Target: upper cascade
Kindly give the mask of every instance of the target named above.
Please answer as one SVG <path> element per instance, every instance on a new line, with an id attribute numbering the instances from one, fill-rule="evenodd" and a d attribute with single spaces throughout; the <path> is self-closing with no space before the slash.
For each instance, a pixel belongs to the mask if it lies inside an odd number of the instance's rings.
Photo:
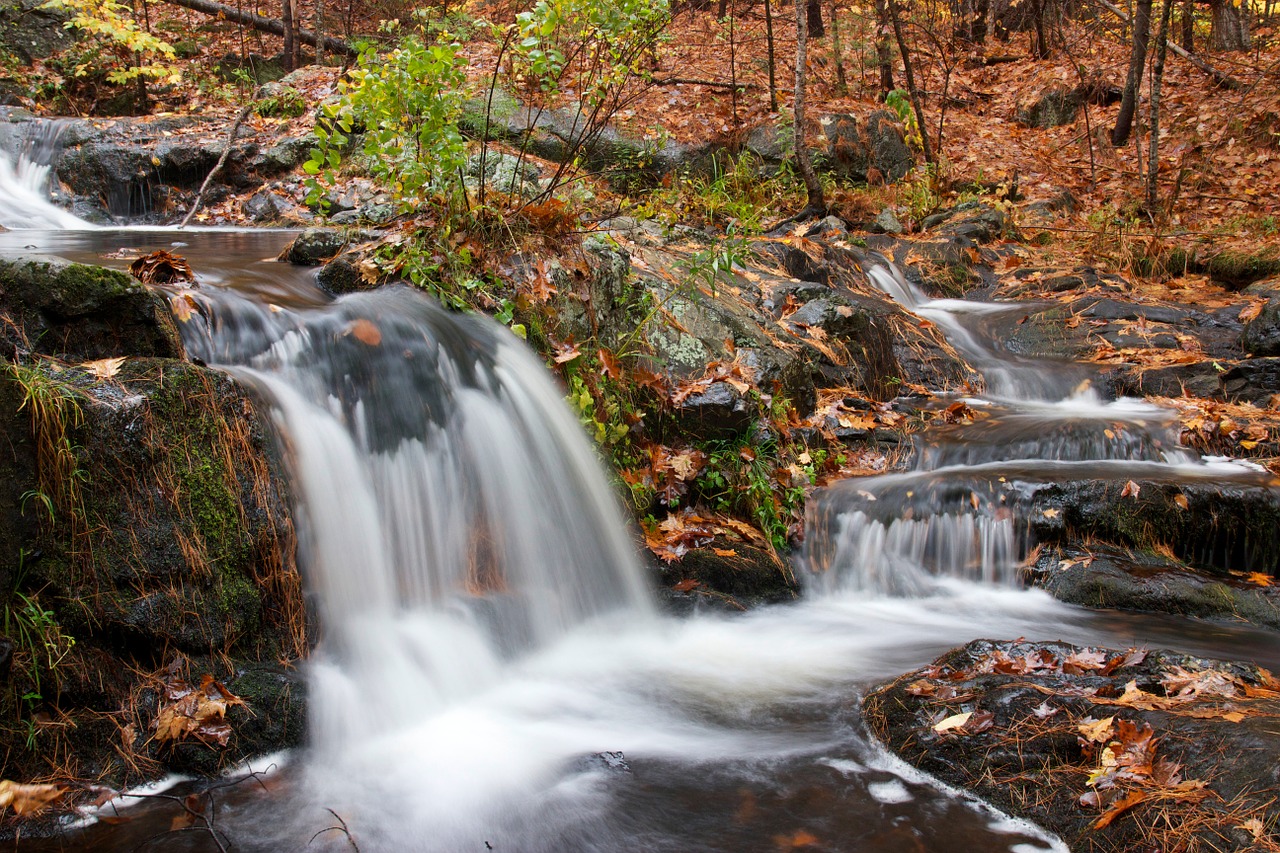
<path id="1" fill-rule="evenodd" d="M 96 227 L 52 203 L 48 197 L 53 165 L 59 150 L 59 141 L 65 126 L 61 121 L 31 121 L 21 123 L 22 132 L 0 134 L 0 227 L 11 230 L 82 230 Z"/>

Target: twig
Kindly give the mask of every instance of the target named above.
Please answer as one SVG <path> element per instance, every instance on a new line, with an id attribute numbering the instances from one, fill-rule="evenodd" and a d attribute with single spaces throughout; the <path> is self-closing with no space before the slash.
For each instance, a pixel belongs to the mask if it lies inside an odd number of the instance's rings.
<path id="1" fill-rule="evenodd" d="M 218 160 L 200 187 L 191 208 L 178 227 L 185 228 L 198 210 L 208 188 L 214 179 L 223 169 L 228 159 L 240 129 L 252 109 L 261 90 L 259 86 L 254 90 L 248 102 L 241 110 L 231 128 L 223 151 Z"/>
<path id="2" fill-rule="evenodd" d="M 343 833 L 351 846 L 356 853 L 360 853 L 360 849 L 352 836 L 348 826 L 343 818 L 332 809 L 326 807 L 326 810 L 338 821 L 339 825 L 327 827 L 315 833 L 309 841 L 308 846 L 324 833 L 332 831 L 339 831 Z"/>

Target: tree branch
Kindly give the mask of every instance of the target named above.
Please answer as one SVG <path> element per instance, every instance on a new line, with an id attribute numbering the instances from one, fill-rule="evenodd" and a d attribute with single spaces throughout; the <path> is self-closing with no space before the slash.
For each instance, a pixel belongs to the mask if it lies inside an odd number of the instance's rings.
<path id="1" fill-rule="evenodd" d="M 231 6 L 209 0 L 162 0 L 167 3 L 248 26 L 259 31 L 282 36 L 285 35 L 285 26 L 283 21 L 264 17 L 256 14 L 239 10 Z M 298 41 L 314 47 L 321 43 L 325 50 L 349 56 L 358 56 L 358 51 L 346 41 L 325 36 L 319 37 L 311 31 L 300 29 L 297 32 Z"/>

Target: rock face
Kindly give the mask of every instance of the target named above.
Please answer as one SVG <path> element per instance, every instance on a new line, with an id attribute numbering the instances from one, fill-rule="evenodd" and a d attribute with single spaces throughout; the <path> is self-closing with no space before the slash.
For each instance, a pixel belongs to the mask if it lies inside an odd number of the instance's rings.
<path id="1" fill-rule="evenodd" d="M 1280 744 L 1274 720 L 1280 713 L 1280 684 L 1267 672 L 1249 664 L 1211 661 L 1165 651 L 1127 652 L 1079 648 L 1063 643 L 996 642 L 979 639 L 868 693 L 864 702 L 865 720 L 875 735 L 910 763 L 1060 835 L 1073 851 L 1206 849 L 1249 850 L 1280 815 L 1280 807 L 1267 792 L 1280 782 L 1275 756 Z"/>
<path id="2" fill-rule="evenodd" d="M 80 772 L 122 784 L 169 767 L 212 772 L 222 763 L 297 743 L 302 718 L 294 676 L 271 672 L 267 662 L 296 658 L 305 651 L 306 630 L 285 481 L 262 412 L 229 376 L 186 362 L 164 299 L 120 273 L 94 267 L 20 260 L 0 262 L 0 308 L 7 317 L 0 385 L 0 528 L 0 584 L 10 614 L 32 606 L 49 613 L 48 619 L 9 630 L 20 661 L 0 692 L 0 713 L 13 720 L 39 713 L 63 714 L 73 725 L 33 752 L 6 741 L 12 778 L 42 773 L 42 755 L 64 748 L 54 741 L 65 737 L 81 761 Z M 141 736 L 118 749 L 121 726 L 145 734 L 166 698 L 157 684 L 179 675 L 197 683 L 205 672 L 251 699 L 232 715 L 233 733 L 227 747 Z M 31 642 L 53 643 L 67 652 L 59 659 L 31 655 Z M 0 737 L 15 738 L 18 727 L 4 726 Z"/>

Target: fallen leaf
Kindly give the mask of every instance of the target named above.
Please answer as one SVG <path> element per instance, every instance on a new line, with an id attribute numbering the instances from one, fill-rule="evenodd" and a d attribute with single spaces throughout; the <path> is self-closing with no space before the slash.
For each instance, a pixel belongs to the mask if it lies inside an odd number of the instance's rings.
<path id="1" fill-rule="evenodd" d="M 1098 720 L 1087 719 L 1078 723 L 1077 730 L 1088 742 L 1099 743 L 1104 743 L 1111 738 L 1113 730 L 1114 715 L 1106 718 Z"/>
<path id="2" fill-rule="evenodd" d="M 969 720 L 974 712 L 964 712 L 947 717 L 934 725 L 932 727 L 935 732 L 940 733 L 963 727 Z"/>
<path id="3" fill-rule="evenodd" d="M 1187 497 L 1183 494 L 1179 494 L 1173 497 L 1174 503 L 1183 510 L 1189 509 L 1189 502 Z"/>
<path id="4" fill-rule="evenodd" d="M 1140 790 L 1133 790 L 1124 795 L 1120 800 L 1110 806 L 1093 824 L 1093 829 L 1097 830 L 1105 828 L 1119 816 L 1142 802 L 1146 799 L 1146 795 Z"/>
<path id="5" fill-rule="evenodd" d="M 382 339 L 380 329 L 372 321 L 362 318 L 354 321 L 347 327 L 347 332 L 363 343 L 369 346 L 376 346 L 380 344 Z"/>
<path id="6" fill-rule="evenodd" d="M 63 795 L 66 789 L 62 786 L 54 784 L 24 784 L 6 780 L 0 780 L 0 810 L 10 808 L 19 816 L 31 815 L 42 811 Z"/>
<path id="7" fill-rule="evenodd" d="M 1141 487 L 1135 482 L 1133 480 L 1129 480 L 1124 487 L 1121 493 L 1121 497 L 1132 497 L 1136 499 L 1138 498 Z"/>
<path id="8" fill-rule="evenodd" d="M 116 357 L 100 359 L 83 363 L 79 365 L 100 380 L 110 379 L 116 375 L 126 359 L 125 357 Z"/>

